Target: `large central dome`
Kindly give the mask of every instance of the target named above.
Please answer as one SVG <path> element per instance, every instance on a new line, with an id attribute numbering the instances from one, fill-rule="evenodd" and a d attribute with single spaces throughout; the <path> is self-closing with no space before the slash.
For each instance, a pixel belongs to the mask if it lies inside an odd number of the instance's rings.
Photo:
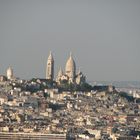
<path id="1" fill-rule="evenodd" d="M 76 67 L 75 62 L 72 57 L 70 53 L 70 56 L 66 63 L 65 72 L 66 70 L 66 76 L 67 74 L 69 78 L 74 78 L 75 76 L 76 71 Z"/>

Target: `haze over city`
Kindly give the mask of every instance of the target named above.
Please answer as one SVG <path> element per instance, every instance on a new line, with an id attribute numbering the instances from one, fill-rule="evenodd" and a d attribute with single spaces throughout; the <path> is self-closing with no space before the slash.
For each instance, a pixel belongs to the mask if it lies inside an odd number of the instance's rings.
<path id="1" fill-rule="evenodd" d="M 140 12 L 140 1 L 136 0 L 99 0 L 90 1 L 76 0 L 65 1 L 49 0 L 48 1 L 42 0 L 26 0 L 22 1 L 16 0 L 0 0 L 0 74 L 5 74 L 8 67 L 11 66 L 14 70 L 15 76 L 28 79 L 35 77 L 45 78 L 45 74 L 47 59 L 51 50 L 55 60 L 55 75 L 56 75 L 60 66 L 64 67 L 71 51 L 77 65 L 77 68 L 80 67 L 87 77 L 88 80 L 99 80 L 108 81 L 112 80 L 116 81 L 140 81 L 140 66 L 139 62 L 140 58 L 139 52 L 140 52 Z"/>

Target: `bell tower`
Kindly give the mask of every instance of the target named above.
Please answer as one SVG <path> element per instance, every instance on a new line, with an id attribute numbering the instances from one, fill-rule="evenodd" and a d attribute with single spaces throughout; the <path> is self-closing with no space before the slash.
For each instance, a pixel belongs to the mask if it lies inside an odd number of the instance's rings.
<path id="1" fill-rule="evenodd" d="M 50 53 L 47 61 L 46 72 L 46 79 L 48 79 L 53 80 L 54 78 L 54 61 L 51 51 Z"/>

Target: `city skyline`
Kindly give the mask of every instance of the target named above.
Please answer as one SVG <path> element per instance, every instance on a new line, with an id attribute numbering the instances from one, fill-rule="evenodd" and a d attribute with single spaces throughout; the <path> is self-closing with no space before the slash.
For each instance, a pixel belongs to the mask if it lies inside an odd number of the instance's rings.
<path id="1" fill-rule="evenodd" d="M 60 67 L 64 67 L 66 60 L 69 56 L 69 52 L 72 52 L 74 59 L 83 72 L 87 76 L 87 80 L 91 81 L 140 81 L 140 67 L 139 63 L 140 57 L 139 53 L 140 51 L 140 27 L 139 29 L 140 21 L 140 1 L 135 0 L 133 1 L 115 1 L 107 0 L 106 2 L 102 1 L 70 1 L 64 2 L 62 1 L 58 2 L 54 0 L 52 1 L 28 1 L 6 0 L 8 1 L 0 0 L 0 17 L 1 21 L 0 26 L 0 74 L 3 75 L 6 73 L 6 69 L 10 66 L 13 68 L 15 76 L 25 79 L 29 79 L 34 77 L 45 78 L 46 65 L 49 52 L 52 51 L 55 61 L 55 78 Z"/>

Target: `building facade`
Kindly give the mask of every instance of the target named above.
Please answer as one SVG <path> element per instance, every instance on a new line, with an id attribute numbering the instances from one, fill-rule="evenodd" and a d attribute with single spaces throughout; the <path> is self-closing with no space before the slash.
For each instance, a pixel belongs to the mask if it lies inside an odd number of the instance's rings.
<path id="1" fill-rule="evenodd" d="M 66 60 L 65 71 L 64 73 L 63 71 L 60 67 L 60 71 L 59 69 L 56 79 L 56 82 L 59 84 L 64 81 L 67 81 L 69 83 L 73 83 L 80 84 L 85 82 L 86 80 L 86 79 L 82 72 L 80 70 L 77 74 L 76 71 L 76 64 L 71 54 L 70 55 L 67 61 Z M 52 54 L 50 53 L 48 58 L 46 72 L 46 79 L 48 79 L 53 80 L 54 76 L 54 60 Z"/>

